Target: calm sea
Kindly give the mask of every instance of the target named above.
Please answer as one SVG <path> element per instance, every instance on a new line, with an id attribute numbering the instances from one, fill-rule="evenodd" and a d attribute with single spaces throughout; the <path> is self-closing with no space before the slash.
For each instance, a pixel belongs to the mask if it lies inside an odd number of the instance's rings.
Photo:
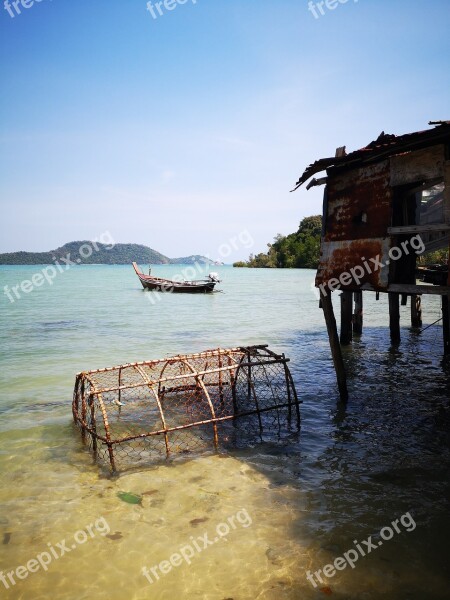
<path id="1" fill-rule="evenodd" d="M 365 333 L 344 352 L 349 376 L 350 400 L 347 407 L 339 405 L 322 312 L 311 288 L 315 272 L 306 270 L 253 270 L 213 267 L 222 276 L 221 293 L 196 296 L 167 294 L 152 304 L 129 266 L 77 266 L 11 303 L 4 294 L 0 299 L 1 358 L 0 437 L 0 565 L 6 584 L 0 580 L 0 596 L 13 599 L 104 600 L 184 599 L 233 600 L 315 599 L 329 595 L 338 599 L 448 599 L 450 420 L 450 372 L 442 363 L 442 335 L 439 323 L 420 333 L 409 328 L 408 308 L 402 308 L 402 344 L 394 349 L 389 343 L 387 299 L 365 295 Z M 75 374 L 79 371 L 212 348 L 265 343 L 287 355 L 302 403 L 302 432 L 286 441 L 268 440 L 235 450 L 141 468 L 112 477 L 93 463 L 72 423 L 71 402 Z M 305 577 L 331 563 L 370 536 L 378 546 L 356 562 L 313 586 Z M 29 278 L 43 267 L 0 267 L 0 290 Z M 218 527 L 239 513 L 241 521 L 224 537 L 203 549 L 204 534 L 213 539 Z M 438 297 L 424 300 L 424 326 L 441 316 Z M 379 547 L 379 531 L 407 513 L 403 526 Z M 176 567 L 166 561 L 195 541 L 200 549 Z M 141 504 L 131 505 L 117 497 L 121 491 L 143 496 Z M 152 273 L 170 277 L 180 271 L 180 266 L 159 266 Z M 13 585 L 6 573 L 28 564 L 28 570 L 19 570 Z M 152 584 L 141 572 L 158 566 Z M 90 526 L 93 533 L 87 540 L 80 531 Z"/>

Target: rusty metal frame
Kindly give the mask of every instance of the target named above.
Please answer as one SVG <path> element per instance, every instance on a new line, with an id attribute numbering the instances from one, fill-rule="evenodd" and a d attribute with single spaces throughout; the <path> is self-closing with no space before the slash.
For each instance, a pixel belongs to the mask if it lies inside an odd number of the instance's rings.
<path id="1" fill-rule="evenodd" d="M 289 422 L 291 421 L 292 407 L 295 407 L 298 427 L 300 426 L 300 403 L 288 365 L 289 360 L 282 354 L 277 354 L 264 345 L 226 349 L 217 349 L 189 355 L 181 355 L 163 359 L 133 363 L 80 373 L 76 377 L 72 406 L 73 417 L 81 430 L 84 442 L 88 433 L 92 437 L 92 451 L 97 456 L 100 445 L 107 448 L 109 461 L 112 471 L 116 470 L 115 450 L 117 445 L 162 435 L 165 441 L 166 457 L 170 455 L 169 433 L 195 427 L 212 425 L 215 450 L 219 447 L 218 424 L 244 416 L 257 415 L 261 434 L 263 427 L 261 414 L 274 410 L 287 409 Z M 156 430 L 148 428 L 141 433 L 119 437 L 112 434 L 104 399 L 106 395 L 114 394 L 116 399 L 112 403 L 118 404 L 120 413 L 122 407 L 120 401 L 124 390 L 140 389 L 149 389 L 154 399 L 161 422 L 161 427 Z M 196 390 L 202 390 L 198 400 L 208 406 L 210 418 L 193 420 L 181 425 L 168 426 L 164 412 L 165 393 L 174 391 L 181 393 Z M 268 384 L 268 393 L 272 401 L 270 406 L 261 408 L 254 380 L 254 370 L 256 366 L 263 367 L 263 372 Z M 224 385 L 231 386 L 232 409 L 229 414 L 217 416 L 209 388 L 218 388 L 218 401 L 220 406 L 224 407 Z M 285 386 L 286 403 L 282 401 L 274 391 L 266 365 L 280 365 L 279 375 Z M 253 406 L 244 405 L 243 410 L 238 409 L 238 393 L 237 386 L 240 371 L 244 374 L 244 382 L 248 381 L 246 386 L 247 401 L 252 400 Z M 180 375 L 165 376 L 166 367 L 175 364 L 185 365 L 187 372 Z M 140 379 L 139 382 L 124 383 L 123 372 L 127 369 L 135 371 Z M 117 374 L 117 385 L 111 385 L 110 381 L 106 380 L 106 385 L 99 385 L 95 380 L 101 380 L 101 376 L 110 373 Z M 182 380 L 191 380 L 192 384 L 178 386 L 167 389 L 161 385 L 168 382 L 177 383 Z M 162 368 L 153 379 L 144 371 L 145 367 L 154 368 L 160 364 Z M 99 410 L 104 427 L 104 435 L 98 432 L 96 411 Z M 205 367 L 196 369 L 190 362 L 205 358 Z M 217 381 L 208 382 L 204 381 L 206 375 L 214 375 Z M 229 382 L 224 383 L 224 374 L 229 372 Z M 217 367 L 210 368 L 211 361 L 216 361 Z"/>

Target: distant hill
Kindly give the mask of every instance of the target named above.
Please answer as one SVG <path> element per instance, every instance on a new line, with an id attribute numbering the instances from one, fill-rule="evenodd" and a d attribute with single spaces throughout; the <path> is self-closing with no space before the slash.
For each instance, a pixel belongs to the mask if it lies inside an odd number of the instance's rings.
<path id="1" fill-rule="evenodd" d="M 202 263 L 210 265 L 219 265 L 225 263 L 214 261 L 204 256 L 198 255 L 192 255 L 190 256 L 172 259 L 170 259 L 170 264 L 189 264 Z"/>
<path id="2" fill-rule="evenodd" d="M 70 242 L 53 251 L 43 252 L 27 252 L 21 251 L 17 252 L 0 254 L 0 265 L 22 265 L 51 264 L 56 262 L 67 263 L 68 259 L 71 263 L 84 264 L 129 264 L 134 261 L 145 264 L 193 264 L 197 261 L 207 264 L 216 264 L 204 256 L 194 255 L 181 258 L 171 259 L 147 246 L 136 244 L 116 244 L 112 247 L 108 244 L 95 243 L 86 240 Z"/>

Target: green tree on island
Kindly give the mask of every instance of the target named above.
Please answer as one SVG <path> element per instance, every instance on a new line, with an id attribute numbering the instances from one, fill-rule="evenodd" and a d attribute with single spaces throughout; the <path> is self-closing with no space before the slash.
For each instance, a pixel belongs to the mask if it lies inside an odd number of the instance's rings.
<path id="1" fill-rule="evenodd" d="M 301 221 L 297 232 L 284 236 L 279 234 L 274 238 L 274 242 L 268 245 L 268 249 L 267 253 L 260 253 L 255 256 L 252 253 L 247 261 L 241 261 L 234 263 L 234 267 L 268 268 L 317 268 L 319 260 L 320 246 L 320 241 L 322 226 L 322 215 L 306 217 Z"/>

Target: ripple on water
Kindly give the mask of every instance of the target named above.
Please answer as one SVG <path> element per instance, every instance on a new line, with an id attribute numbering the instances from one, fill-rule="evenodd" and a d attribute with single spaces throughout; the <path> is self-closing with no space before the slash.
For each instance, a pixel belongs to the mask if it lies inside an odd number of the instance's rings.
<path id="1" fill-rule="evenodd" d="M 49 566 L 48 572 L 33 573 L 8 592 L 10 598 L 107 599 L 173 599 L 296 600 L 322 597 L 406 600 L 444 598 L 447 592 L 449 465 L 450 384 L 449 370 L 441 364 L 441 330 L 434 326 L 419 335 L 405 327 L 400 348 L 390 348 L 385 299 L 378 303 L 367 296 L 365 334 L 345 351 L 351 399 L 346 408 L 337 403 L 334 373 L 322 317 L 309 287 L 314 273 L 297 271 L 241 271 L 223 268 L 224 293 L 211 298 L 167 298 L 155 307 L 139 292 L 128 267 L 96 268 L 95 280 L 88 269 L 68 272 L 54 288 L 42 288 L 0 315 L 7 353 L 2 357 L 0 409 L 3 415 L 0 438 L 0 563 L 3 570 L 19 566 L 54 544 L 103 517 L 110 527 Z M 70 405 L 74 374 L 80 370 L 213 347 L 266 342 L 291 358 L 291 369 L 303 402 L 301 433 L 242 440 L 225 448 L 222 455 L 209 455 L 166 463 L 112 477 L 92 463 L 70 421 Z M 403 531 L 369 556 L 324 582 L 320 593 L 305 578 L 305 570 L 317 571 L 353 546 L 353 540 L 364 540 L 410 510 L 417 525 L 413 532 Z M 150 584 L 141 573 L 142 566 L 153 567 L 202 535 L 217 537 L 216 527 L 245 509 L 253 522 L 247 528 L 241 525 L 212 545 Z M 425 323 L 432 323 L 439 306 L 432 298 L 425 305 Z M 136 506 L 120 500 L 120 491 L 143 498 Z M 0 268 L 0 287 L 10 280 Z M 160 274 L 170 274 L 171 267 L 160 268 Z"/>

